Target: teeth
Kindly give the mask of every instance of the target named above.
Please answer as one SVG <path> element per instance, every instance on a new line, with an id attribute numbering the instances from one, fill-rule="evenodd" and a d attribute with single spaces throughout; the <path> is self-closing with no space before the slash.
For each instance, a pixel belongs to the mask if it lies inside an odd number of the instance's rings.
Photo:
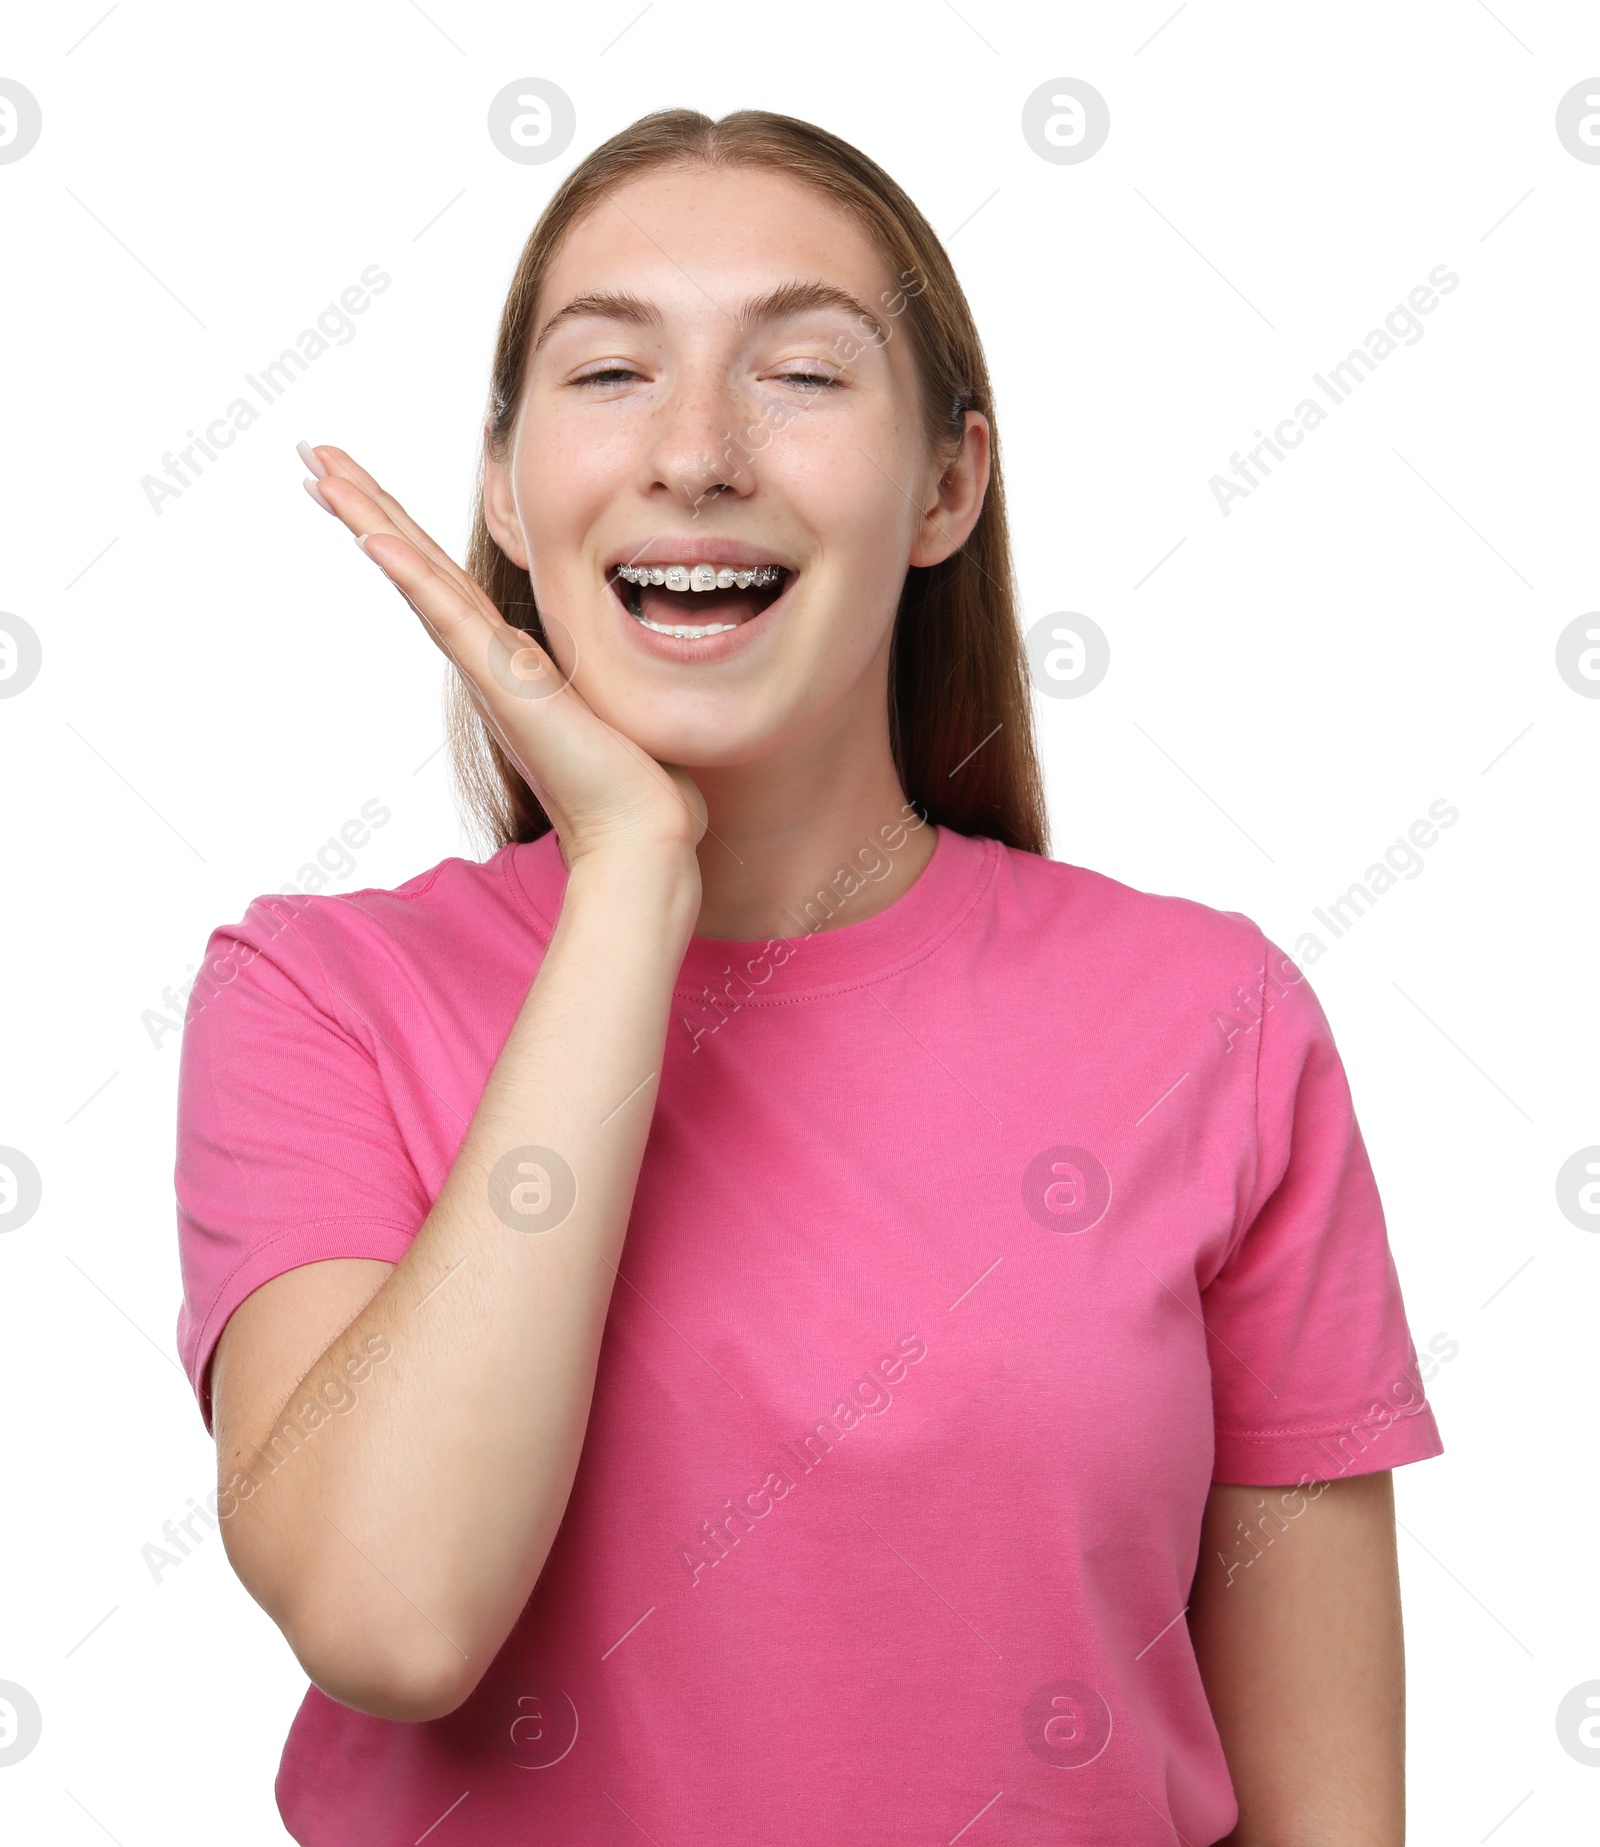
<path id="1" fill-rule="evenodd" d="M 630 585 L 659 585 L 678 592 L 707 591 L 719 588 L 765 586 L 778 581 L 784 574 L 783 567 L 768 565 L 739 568 L 701 562 L 691 565 L 676 564 L 667 566 L 620 565 L 616 567 L 616 576 Z M 651 621 L 642 614 L 637 596 L 626 598 L 630 612 L 641 625 L 659 633 L 682 639 L 696 640 L 736 629 L 740 624 L 673 625 Z"/>
<path id="2" fill-rule="evenodd" d="M 740 625 L 736 624 L 707 625 L 702 627 L 662 625 L 638 615 L 635 619 L 642 625 L 658 633 L 684 639 L 698 639 L 728 631 Z"/>
<path id="3" fill-rule="evenodd" d="M 620 565 L 616 574 L 628 583 L 661 585 L 675 591 L 709 591 L 718 588 L 764 586 L 775 582 L 782 574 L 782 567 L 770 565 L 746 568 L 718 567 L 708 563 L 698 563 L 691 566 L 676 564 L 666 567 Z"/>

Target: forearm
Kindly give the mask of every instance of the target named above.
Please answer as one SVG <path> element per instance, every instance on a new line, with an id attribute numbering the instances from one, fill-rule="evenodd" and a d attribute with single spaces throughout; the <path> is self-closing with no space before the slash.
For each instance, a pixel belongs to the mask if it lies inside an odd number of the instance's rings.
<path id="1" fill-rule="evenodd" d="M 465 1697 L 501 1644 L 535 1584 L 564 1511 L 582 1447 L 606 1316 L 656 1094 L 673 986 L 699 903 L 692 858 L 665 853 L 578 861 L 547 953 L 490 1076 L 449 1176 L 409 1249 L 361 1314 L 311 1367 L 284 1409 L 341 1375 L 347 1355 L 387 1351 L 348 1414 L 327 1419 L 303 1445 L 273 1445 L 273 1429 L 255 1433 L 222 1463 L 261 1484 L 230 1513 L 229 1549 L 238 1570 L 327 1692 L 370 1705 L 374 1679 L 398 1685 L 404 1706 Z M 577 1184 L 570 1215 L 546 1230 L 539 1170 L 566 1164 Z M 532 1156 L 519 1176 L 515 1150 L 553 1150 L 556 1163 Z"/>

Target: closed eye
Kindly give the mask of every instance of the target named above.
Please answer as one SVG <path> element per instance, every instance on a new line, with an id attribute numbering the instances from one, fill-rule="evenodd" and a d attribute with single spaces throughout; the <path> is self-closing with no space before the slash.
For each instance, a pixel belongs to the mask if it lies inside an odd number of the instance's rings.
<path id="1" fill-rule="evenodd" d="M 575 385 L 584 386 L 599 383 L 610 383 L 629 378 L 636 378 L 643 375 L 628 367 L 617 365 L 603 368 L 595 372 L 581 376 L 572 381 Z"/>
<path id="2" fill-rule="evenodd" d="M 773 376 L 791 383 L 808 394 L 827 389 L 841 389 L 843 381 L 826 374 L 802 370 L 779 372 Z M 629 367 L 617 365 L 604 367 L 570 381 L 577 386 L 618 383 L 625 380 L 643 377 L 640 373 Z"/>

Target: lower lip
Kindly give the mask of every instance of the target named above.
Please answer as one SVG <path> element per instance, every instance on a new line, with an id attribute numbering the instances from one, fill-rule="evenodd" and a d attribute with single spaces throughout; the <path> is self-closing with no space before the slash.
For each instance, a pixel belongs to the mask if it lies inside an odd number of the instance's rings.
<path id="1" fill-rule="evenodd" d="M 779 597 L 751 619 L 723 632 L 694 639 L 671 636 L 645 626 L 630 613 L 623 598 L 623 580 L 613 578 L 607 589 L 631 640 L 640 651 L 653 658 L 675 664 L 708 664 L 726 661 L 757 643 L 785 608 L 799 573 L 791 571 Z M 682 592 L 687 612 L 693 609 L 695 592 Z"/>

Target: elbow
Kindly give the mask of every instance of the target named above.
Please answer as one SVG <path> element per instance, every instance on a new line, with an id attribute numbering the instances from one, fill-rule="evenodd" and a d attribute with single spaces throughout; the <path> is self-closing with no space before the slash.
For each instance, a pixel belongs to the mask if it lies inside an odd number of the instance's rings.
<path id="1" fill-rule="evenodd" d="M 419 1724 L 450 1715 L 472 1694 L 495 1650 L 471 1653 L 416 1611 L 396 1608 L 392 1591 L 383 1584 L 381 1600 L 372 1604 L 345 1576 L 303 1563 L 285 1570 L 280 1559 L 268 1570 L 237 1535 L 228 1549 L 236 1574 L 279 1629 L 310 1681 L 328 1697 L 366 1715 Z"/>
<path id="2" fill-rule="evenodd" d="M 418 1724 L 444 1718 L 464 1703 L 477 1681 L 463 1672 L 464 1663 L 447 1664 L 408 1662 L 382 1664 L 341 1662 L 318 1669 L 303 1661 L 309 1678 L 325 1695 L 355 1710 L 374 1717 Z"/>
<path id="3" fill-rule="evenodd" d="M 319 1631 L 310 1634 L 284 1632 L 309 1679 L 325 1696 L 366 1715 L 409 1723 L 422 1723 L 446 1717 L 465 1702 L 480 1678 L 463 1655 L 443 1644 L 397 1641 L 380 1643 L 369 1636 L 355 1642 Z"/>
<path id="4" fill-rule="evenodd" d="M 455 1711 L 475 1689 L 485 1666 L 410 1611 L 408 1621 L 398 1620 L 391 1603 L 369 1608 L 346 1588 L 332 1599 L 301 1596 L 286 1609 L 271 1612 L 308 1678 L 327 1697 L 370 1716 L 417 1724 L 441 1718 Z"/>

